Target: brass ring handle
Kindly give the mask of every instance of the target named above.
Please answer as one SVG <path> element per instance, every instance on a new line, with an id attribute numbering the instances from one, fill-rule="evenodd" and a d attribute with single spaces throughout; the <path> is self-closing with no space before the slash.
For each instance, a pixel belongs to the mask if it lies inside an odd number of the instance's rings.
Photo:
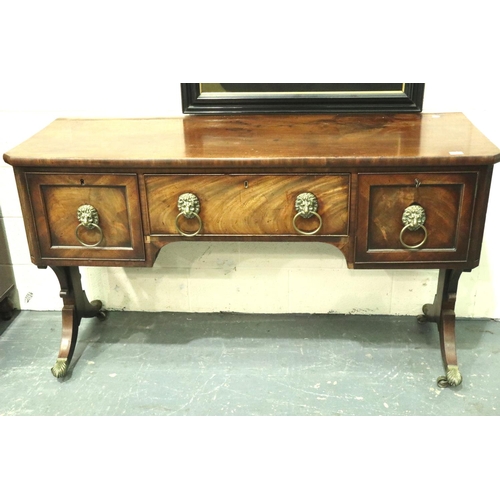
<path id="1" fill-rule="evenodd" d="M 85 224 L 81 223 L 76 227 L 75 231 L 75 235 L 78 240 L 83 246 L 88 247 L 93 247 L 97 246 L 102 242 L 103 238 L 104 237 L 103 232 L 99 225 L 93 223 L 89 223 Z M 100 235 L 100 239 L 96 243 L 90 244 L 86 243 L 80 238 L 78 233 L 81 226 L 87 227 L 85 228 L 90 229 L 96 229 L 99 231 Z"/>
<path id="2" fill-rule="evenodd" d="M 199 227 L 198 228 L 195 232 L 191 233 L 187 233 L 182 230 L 179 226 L 178 222 L 180 217 L 186 215 L 182 212 L 177 215 L 177 216 L 175 220 L 175 226 L 178 232 L 182 235 L 188 237 L 193 237 L 197 235 L 201 231 L 203 223 L 200 217 L 197 213 L 193 212 L 193 216 L 197 219 L 199 223 Z"/>
<path id="3" fill-rule="evenodd" d="M 198 198 L 195 194 L 187 192 L 189 193 L 184 193 L 179 196 L 177 205 L 179 212 L 175 220 L 175 226 L 178 232 L 182 235 L 187 237 L 191 237 L 195 236 L 200 233 L 203 225 L 202 221 L 199 215 L 198 215 L 201 208 L 200 202 Z M 191 233 L 187 233 L 179 228 L 179 220 L 181 216 L 183 216 L 188 219 L 197 218 L 199 225 L 198 229 Z"/>
<path id="4" fill-rule="evenodd" d="M 77 239 L 83 246 L 88 247 L 94 247 L 100 245 L 104 237 L 103 232 L 99 224 L 99 217 L 98 212 L 93 206 L 88 204 L 84 204 L 79 207 L 77 211 L 77 218 L 80 223 L 75 230 L 75 235 Z M 86 243 L 80 238 L 79 234 L 79 230 L 82 226 L 88 229 L 97 229 L 100 234 L 100 239 L 96 243 L 90 244 Z"/>
<path id="5" fill-rule="evenodd" d="M 403 228 L 400 233 L 400 241 L 403 246 L 408 249 L 413 250 L 417 249 L 423 246 L 427 240 L 428 234 L 427 230 L 424 225 L 426 221 L 426 213 L 424 208 L 419 203 L 413 203 L 404 210 L 402 217 Z M 409 245 L 403 241 L 403 235 L 407 229 L 408 230 L 414 232 L 420 229 L 424 230 L 424 237 L 422 241 L 415 245 Z M 416 181 L 418 185 L 418 180 L 416 180 Z"/>
<path id="6" fill-rule="evenodd" d="M 295 202 L 295 208 L 297 212 L 292 221 L 293 226 L 296 231 L 297 232 L 303 235 L 310 236 L 319 232 L 323 224 L 322 217 L 317 213 L 319 206 L 317 198 L 312 192 L 305 192 L 297 195 Z M 319 226 L 314 230 L 310 232 L 306 232 L 298 228 L 296 224 L 296 221 L 299 216 L 306 219 L 310 218 L 314 215 L 319 221 Z"/>
<path id="7" fill-rule="evenodd" d="M 403 246 L 408 249 L 417 249 L 424 245 L 427 240 L 428 236 L 428 234 L 427 230 L 424 225 L 420 225 L 415 229 L 412 228 L 415 227 L 410 224 L 406 224 L 408 225 L 404 226 L 400 233 L 400 241 Z M 403 236 L 404 232 L 408 229 L 414 231 L 419 229 L 423 229 L 424 233 L 424 237 L 422 241 L 416 245 L 410 245 L 406 244 L 403 240 Z"/>
<path id="8" fill-rule="evenodd" d="M 313 235 L 319 232 L 322 227 L 322 217 L 316 212 L 311 211 L 310 214 L 315 216 L 319 219 L 319 223 L 318 227 L 314 230 L 310 232 L 306 232 L 298 228 L 296 224 L 296 219 L 300 216 L 304 217 L 302 212 L 298 212 L 294 217 L 292 221 L 294 229 L 300 234 L 308 236 Z"/>

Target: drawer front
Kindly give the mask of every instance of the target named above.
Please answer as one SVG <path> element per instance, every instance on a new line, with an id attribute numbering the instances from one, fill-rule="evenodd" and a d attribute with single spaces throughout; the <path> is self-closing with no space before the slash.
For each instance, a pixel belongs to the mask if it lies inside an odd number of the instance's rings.
<path id="1" fill-rule="evenodd" d="M 28 173 L 26 175 L 41 257 L 46 258 L 113 260 L 144 260 L 144 249 L 137 179 L 136 175 L 54 174 L 42 174 Z M 92 225 L 82 223 L 85 214 L 93 216 Z M 83 208 L 79 220 L 78 211 L 83 206 L 92 206 L 95 211 L 90 208 Z"/>
<path id="2" fill-rule="evenodd" d="M 295 219 L 295 224 L 298 229 L 306 233 L 314 232 L 318 228 L 321 218 L 321 228 L 314 236 L 348 236 L 349 175 L 321 176 L 268 175 L 234 175 L 145 175 L 150 231 L 150 235 L 179 235 L 176 223 L 182 231 L 189 234 L 195 232 L 203 221 L 200 235 L 281 236 L 291 236 L 299 234 L 295 229 L 293 221 L 297 213 L 295 206 L 297 196 L 303 193 L 313 193 L 318 201 L 317 215 L 306 218 L 300 216 Z M 185 193 L 194 193 L 200 202 L 199 220 L 195 218 L 179 217 L 178 198 Z"/>
<path id="3" fill-rule="evenodd" d="M 358 228 L 356 246 L 356 263 L 374 262 L 419 262 L 437 261 L 459 262 L 467 260 L 477 180 L 477 173 L 460 173 L 440 174 L 419 172 L 406 174 L 359 174 L 359 183 Z"/>

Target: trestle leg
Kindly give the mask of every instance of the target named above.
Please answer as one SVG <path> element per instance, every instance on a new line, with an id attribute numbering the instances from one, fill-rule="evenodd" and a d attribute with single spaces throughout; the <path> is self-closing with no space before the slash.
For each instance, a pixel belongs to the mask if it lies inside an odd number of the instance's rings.
<path id="1" fill-rule="evenodd" d="M 439 277 L 436 295 L 433 303 L 424 305 L 423 310 L 423 315 L 418 317 L 419 322 L 431 321 L 437 323 L 439 332 L 441 351 L 446 374 L 437 379 L 437 383 L 440 387 L 457 386 L 461 384 L 462 378 L 458 366 L 456 347 L 455 324 L 455 306 L 459 279 L 463 271 L 452 269 L 443 269 L 439 271 Z"/>
<path id="2" fill-rule="evenodd" d="M 101 319 L 105 319 L 106 313 L 102 307 L 102 302 L 98 300 L 89 302 L 85 292 L 82 288 L 81 277 L 78 267 L 60 266 L 51 266 L 59 281 L 61 289 L 60 296 L 63 300 L 62 319 L 62 337 L 59 352 L 56 363 L 51 370 L 53 375 L 57 378 L 61 378 L 66 375 L 73 355 L 78 335 L 78 329 L 82 318 L 87 317 L 97 317 Z"/>

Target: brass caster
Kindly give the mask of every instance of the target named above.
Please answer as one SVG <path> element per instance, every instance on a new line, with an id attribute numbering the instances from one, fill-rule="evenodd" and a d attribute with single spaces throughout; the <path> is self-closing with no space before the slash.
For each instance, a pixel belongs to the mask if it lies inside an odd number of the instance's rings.
<path id="1" fill-rule="evenodd" d="M 51 371 L 53 375 L 57 378 L 61 378 L 65 376 L 67 372 L 68 369 L 67 358 L 58 358 L 55 365 L 51 368 Z"/>
<path id="2" fill-rule="evenodd" d="M 103 309 L 102 309 L 97 313 L 96 318 L 100 321 L 105 321 L 107 318 L 107 310 Z"/>
<path id="3" fill-rule="evenodd" d="M 99 300 L 95 300 L 90 303 L 94 310 L 98 312 L 95 313 L 95 317 L 101 321 L 104 321 L 107 317 L 107 312 L 103 307 L 103 303 Z"/>
<path id="4" fill-rule="evenodd" d="M 432 315 L 432 305 L 430 304 L 425 304 L 422 308 L 422 313 L 424 313 L 417 316 L 417 321 L 420 323 L 434 322 L 435 320 L 433 316 Z"/>
<path id="5" fill-rule="evenodd" d="M 462 377 L 459 371 L 458 366 L 454 365 L 449 365 L 446 372 L 446 376 L 442 376 L 437 379 L 437 385 L 442 388 L 451 387 L 456 387 L 462 383 Z"/>

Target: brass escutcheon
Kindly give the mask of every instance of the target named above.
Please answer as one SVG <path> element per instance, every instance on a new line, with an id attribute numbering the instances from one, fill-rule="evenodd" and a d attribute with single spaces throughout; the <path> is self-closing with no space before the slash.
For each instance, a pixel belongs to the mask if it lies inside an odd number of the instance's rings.
<path id="1" fill-rule="evenodd" d="M 412 204 L 404 210 L 402 217 L 403 228 L 400 233 L 400 243 L 406 248 L 412 250 L 417 249 L 423 246 L 427 240 L 428 234 L 426 227 L 425 229 L 426 214 L 424 208 L 420 205 L 416 204 Z M 407 230 L 412 231 L 416 231 L 422 229 L 424 233 L 424 237 L 421 242 L 416 245 L 409 245 L 403 241 L 403 235 Z"/>
<path id="2" fill-rule="evenodd" d="M 175 220 L 175 226 L 178 232 L 182 235 L 188 237 L 192 237 L 197 235 L 201 231 L 203 224 L 201 219 L 199 215 L 198 215 L 201 207 L 200 202 L 197 196 L 192 193 L 184 193 L 179 196 L 178 201 L 178 205 L 179 213 Z M 187 233 L 180 228 L 179 223 L 179 219 L 183 216 L 188 219 L 196 218 L 198 220 L 199 226 L 197 230 L 191 233 Z"/>
<path id="3" fill-rule="evenodd" d="M 77 211 L 77 218 L 80 223 L 78 225 L 75 230 L 75 235 L 78 240 L 83 246 L 90 247 L 94 247 L 99 245 L 102 241 L 104 236 L 102 230 L 99 225 L 99 216 L 97 211 L 92 205 L 86 204 L 79 207 Z M 82 226 L 88 229 L 96 229 L 100 234 L 100 239 L 96 243 L 90 244 L 86 243 L 81 239 L 79 235 L 79 231 Z"/>
<path id="4" fill-rule="evenodd" d="M 292 221 L 293 226 L 297 233 L 309 236 L 318 233 L 322 226 L 322 217 L 317 212 L 319 206 L 317 198 L 313 193 L 306 192 L 298 195 L 295 202 L 295 208 L 297 212 Z M 314 216 L 318 219 L 319 223 L 318 227 L 314 230 L 310 232 L 305 232 L 297 227 L 296 222 L 299 216 L 307 219 Z"/>

